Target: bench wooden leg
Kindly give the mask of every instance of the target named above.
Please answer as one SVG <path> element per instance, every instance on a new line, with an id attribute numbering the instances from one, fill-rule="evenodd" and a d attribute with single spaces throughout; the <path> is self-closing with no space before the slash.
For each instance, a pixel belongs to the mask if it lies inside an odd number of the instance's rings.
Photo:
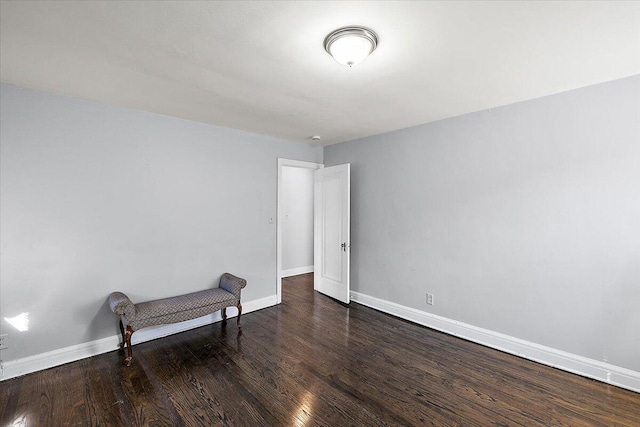
<path id="1" fill-rule="evenodd" d="M 224 309 L 223 307 L 221 311 L 222 317 L 222 324 L 225 325 L 226 325 L 227 320 L 226 307 Z"/>
<path id="2" fill-rule="evenodd" d="M 242 310 L 242 306 L 240 302 L 241 301 L 238 301 L 237 306 L 238 312 L 237 321 L 237 325 L 240 329 L 241 328 L 240 317 L 241 319 Z"/>
<path id="3" fill-rule="evenodd" d="M 125 334 L 126 336 L 126 344 L 127 346 L 128 354 L 125 360 L 127 366 L 131 365 L 133 355 L 132 354 L 131 337 L 134 331 L 132 330 L 131 326 L 127 325 Z"/>
<path id="4" fill-rule="evenodd" d="M 121 353 L 124 351 L 125 341 L 126 343 L 125 330 L 123 324 L 121 319 L 120 319 L 119 323 L 120 333 L 121 331 L 122 340 L 120 344 L 119 345 L 119 353 Z"/>

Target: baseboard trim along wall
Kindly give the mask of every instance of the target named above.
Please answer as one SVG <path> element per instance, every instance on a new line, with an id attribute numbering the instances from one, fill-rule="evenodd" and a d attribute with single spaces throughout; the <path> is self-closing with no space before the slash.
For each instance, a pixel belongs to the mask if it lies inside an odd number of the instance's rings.
<path id="1" fill-rule="evenodd" d="M 351 297 L 352 301 L 412 322 L 470 341 L 527 359 L 576 374 L 640 393 L 640 373 L 631 370 L 530 342 L 422 311 L 356 292 L 351 291 Z"/>
<path id="2" fill-rule="evenodd" d="M 351 292 L 351 301 L 442 332 L 543 364 L 640 393 L 640 373 L 613 365 L 537 344 L 415 309 L 356 292 Z M 0 373 L 0 381 L 50 368 L 117 349 L 120 339 L 118 334 L 109 337 L 59 349 L 20 359 L 5 362 Z M 133 345 L 214 323 L 221 320 L 221 316 L 218 312 L 212 315 L 175 324 L 146 328 L 135 333 L 132 338 Z M 277 304 L 276 295 L 243 303 L 243 314 L 269 307 Z M 230 307 L 228 314 L 230 318 L 238 314 Z"/>
<path id="3" fill-rule="evenodd" d="M 314 266 L 312 265 L 308 266 L 291 269 L 286 270 L 282 270 L 281 276 L 282 278 L 299 275 L 314 272 Z"/>
<path id="4" fill-rule="evenodd" d="M 116 350 L 120 341 L 120 335 L 115 335 L 105 338 L 63 348 L 23 358 L 5 362 L 0 373 L 0 381 L 16 377 L 57 366 L 89 357 Z M 137 344 L 221 321 L 221 312 L 187 321 L 174 324 L 145 328 L 133 334 L 132 339 L 132 344 Z M 277 304 L 277 299 L 274 295 L 267 297 L 242 303 L 243 309 L 243 314 L 269 307 Z M 229 307 L 227 313 L 229 318 L 238 316 L 236 307 Z M 116 316 L 113 322 L 117 322 Z"/>

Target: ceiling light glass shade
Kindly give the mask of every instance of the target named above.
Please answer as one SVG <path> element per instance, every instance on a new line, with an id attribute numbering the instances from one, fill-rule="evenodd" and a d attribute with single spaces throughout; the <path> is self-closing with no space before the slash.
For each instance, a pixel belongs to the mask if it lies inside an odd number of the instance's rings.
<path id="1" fill-rule="evenodd" d="M 351 67 L 362 62 L 376 49 L 378 42 L 377 35 L 371 30 L 361 27 L 346 27 L 337 30 L 331 33 L 325 38 L 324 45 L 326 51 L 333 56 L 336 61 L 343 65 Z"/>

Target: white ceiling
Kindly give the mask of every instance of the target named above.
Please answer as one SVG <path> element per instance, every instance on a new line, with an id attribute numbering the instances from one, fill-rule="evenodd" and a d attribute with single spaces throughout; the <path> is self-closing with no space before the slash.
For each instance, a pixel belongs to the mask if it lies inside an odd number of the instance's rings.
<path id="1" fill-rule="evenodd" d="M 640 73 L 640 2 L 409 2 L 391 1 L 357 2 L 300 1 L 296 2 L 120 2 L 2 1 L 0 12 L 0 77 L 3 82 L 309 143 L 311 135 L 322 135 L 321 145 L 332 144 L 555 93 Z M 323 38 L 334 29 L 354 23 L 374 29 L 379 37 L 379 48 L 360 66 L 350 69 L 337 64 L 323 49 Z"/>

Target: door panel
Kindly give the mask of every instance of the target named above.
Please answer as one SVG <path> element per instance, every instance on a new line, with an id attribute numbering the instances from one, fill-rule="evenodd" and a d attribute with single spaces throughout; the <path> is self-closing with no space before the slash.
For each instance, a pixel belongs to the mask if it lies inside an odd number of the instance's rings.
<path id="1" fill-rule="evenodd" d="M 314 185 L 315 194 L 314 225 L 314 282 L 318 291 L 345 303 L 350 303 L 350 285 L 349 281 L 350 265 L 350 165 L 346 164 L 315 170 Z"/>

